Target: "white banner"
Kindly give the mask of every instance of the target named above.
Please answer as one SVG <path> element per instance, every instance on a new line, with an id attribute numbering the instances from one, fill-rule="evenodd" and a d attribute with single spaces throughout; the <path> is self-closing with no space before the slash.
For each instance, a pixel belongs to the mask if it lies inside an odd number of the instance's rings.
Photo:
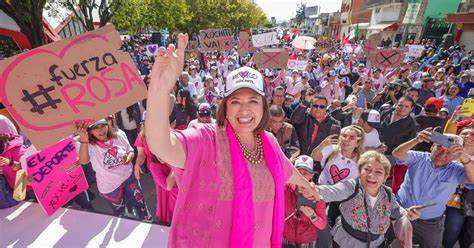
<path id="1" fill-rule="evenodd" d="M 289 70 L 293 70 L 295 69 L 301 71 L 305 70 L 305 69 L 308 64 L 308 60 L 288 60 L 287 67 Z"/>
<path id="2" fill-rule="evenodd" d="M 259 47 L 272 45 L 280 43 L 279 42 L 277 38 L 277 33 L 275 32 L 270 32 L 272 33 L 267 33 L 255 35 L 252 35 L 252 42 L 254 45 L 254 47 Z"/>
<path id="3" fill-rule="evenodd" d="M 422 52 L 425 48 L 424 45 L 408 45 L 408 52 L 406 52 L 406 56 L 414 57 L 418 57 L 421 56 Z"/>

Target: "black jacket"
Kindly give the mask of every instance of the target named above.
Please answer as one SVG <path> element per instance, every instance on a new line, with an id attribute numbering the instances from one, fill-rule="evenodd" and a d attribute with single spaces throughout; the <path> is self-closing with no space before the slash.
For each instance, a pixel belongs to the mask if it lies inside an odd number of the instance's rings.
<path id="1" fill-rule="evenodd" d="M 393 123 L 390 123 L 393 114 L 396 109 L 387 109 L 381 113 L 381 127 L 379 131 L 380 139 L 387 147 L 386 155 L 387 154 L 391 155 L 392 151 L 401 144 L 413 138 L 415 138 L 417 133 L 420 129 L 419 125 L 416 122 L 411 116 L 398 120 Z"/>
<path id="2" fill-rule="evenodd" d="M 343 113 L 342 108 L 338 108 L 333 111 L 332 111 L 330 115 L 336 120 L 340 122 L 342 128 L 343 127 L 344 127 L 352 125 L 352 112 L 344 112 Z"/>
<path id="3" fill-rule="evenodd" d="M 310 155 L 313 149 L 321 143 L 330 133 L 331 125 L 335 125 L 340 126 L 340 122 L 336 120 L 328 115 L 324 122 L 319 122 L 311 116 L 308 111 L 309 103 L 302 101 L 294 111 L 292 115 L 290 120 L 297 132 L 298 137 L 300 144 L 301 151 L 301 155 Z M 313 142 L 311 142 L 312 136 L 314 129 L 316 123 L 318 127 L 316 136 Z"/>
<path id="4" fill-rule="evenodd" d="M 446 120 L 436 116 L 419 116 L 415 118 L 416 122 L 420 125 L 420 130 L 423 130 L 429 127 L 434 127 L 440 126 L 442 131 L 444 129 L 446 122 Z M 422 142 L 415 146 L 414 150 L 422 151 L 427 152 L 429 151 L 432 145 L 432 143 Z"/>

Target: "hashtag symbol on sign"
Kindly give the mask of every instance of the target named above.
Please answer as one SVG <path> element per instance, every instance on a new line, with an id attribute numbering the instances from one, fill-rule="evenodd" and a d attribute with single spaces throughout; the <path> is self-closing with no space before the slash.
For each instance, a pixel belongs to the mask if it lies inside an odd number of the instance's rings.
<path id="1" fill-rule="evenodd" d="M 51 86 L 47 88 L 45 88 L 41 85 L 37 85 L 38 89 L 38 91 L 31 94 L 26 90 L 22 90 L 24 96 L 21 101 L 28 102 L 33 106 L 30 110 L 31 112 L 40 114 L 44 114 L 44 113 L 43 109 L 49 107 L 54 108 L 52 109 L 57 109 L 58 106 L 56 104 L 60 103 L 62 101 L 59 99 L 53 99 L 48 93 L 54 90 L 54 86 Z M 39 105 L 36 99 L 41 96 L 47 101 Z"/>

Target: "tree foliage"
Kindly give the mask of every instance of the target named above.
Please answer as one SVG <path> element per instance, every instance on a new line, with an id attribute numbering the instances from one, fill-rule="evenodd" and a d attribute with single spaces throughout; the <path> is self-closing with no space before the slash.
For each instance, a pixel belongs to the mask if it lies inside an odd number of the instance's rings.
<path id="1" fill-rule="evenodd" d="M 19 1 L 15 0 L 0 0 L 0 9 L 4 11 L 7 15 L 13 19 L 20 28 L 21 32 L 25 34 L 30 42 L 33 48 L 40 46 L 44 44 L 44 33 L 42 23 L 42 16 L 44 7 L 46 3 L 46 0 L 23 0 Z"/>
<path id="2" fill-rule="evenodd" d="M 306 17 L 305 15 L 306 3 L 300 2 L 300 4 L 298 4 L 298 10 L 297 8 L 296 14 L 297 24 L 300 25 L 302 23 L 304 23 Z"/>
<path id="3" fill-rule="evenodd" d="M 235 30 L 247 27 L 252 27 L 264 25 L 267 19 L 263 11 L 256 4 L 249 0 L 144 0 L 115 0 L 112 8 L 113 14 L 112 22 L 118 27 L 135 32 L 138 28 L 147 26 L 153 29 L 163 29 L 166 27 L 170 30 L 176 30 L 188 32 L 195 32 L 203 29 L 228 27 Z"/>
<path id="4" fill-rule="evenodd" d="M 85 29 L 89 31 L 94 30 L 94 22 L 93 15 L 94 11 L 98 11 L 99 21 L 99 27 L 105 26 L 111 19 L 112 15 L 111 6 L 115 0 L 47 0 L 48 2 L 47 8 L 53 16 L 59 16 L 64 14 L 63 10 L 65 9 L 70 12 L 74 13 L 74 17 L 81 22 Z"/>
<path id="5" fill-rule="evenodd" d="M 111 21 L 117 28 L 122 29 L 127 31 L 131 34 L 136 34 L 141 28 L 145 26 L 148 16 L 149 18 L 148 11 L 150 0 L 114 0 L 111 7 L 113 14 Z"/>

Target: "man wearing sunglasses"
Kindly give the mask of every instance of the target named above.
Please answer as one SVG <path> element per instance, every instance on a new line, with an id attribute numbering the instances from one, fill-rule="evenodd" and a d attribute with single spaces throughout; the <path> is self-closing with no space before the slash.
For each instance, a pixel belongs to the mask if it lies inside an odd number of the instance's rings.
<path id="1" fill-rule="evenodd" d="M 328 100 L 323 96 L 315 96 L 315 90 L 309 89 L 304 98 L 294 111 L 290 120 L 297 132 L 299 141 L 300 141 L 301 155 L 310 155 L 313 149 L 321 143 L 326 137 L 330 135 L 331 126 L 334 125 L 340 126 L 340 122 L 329 116 L 327 112 Z"/>

